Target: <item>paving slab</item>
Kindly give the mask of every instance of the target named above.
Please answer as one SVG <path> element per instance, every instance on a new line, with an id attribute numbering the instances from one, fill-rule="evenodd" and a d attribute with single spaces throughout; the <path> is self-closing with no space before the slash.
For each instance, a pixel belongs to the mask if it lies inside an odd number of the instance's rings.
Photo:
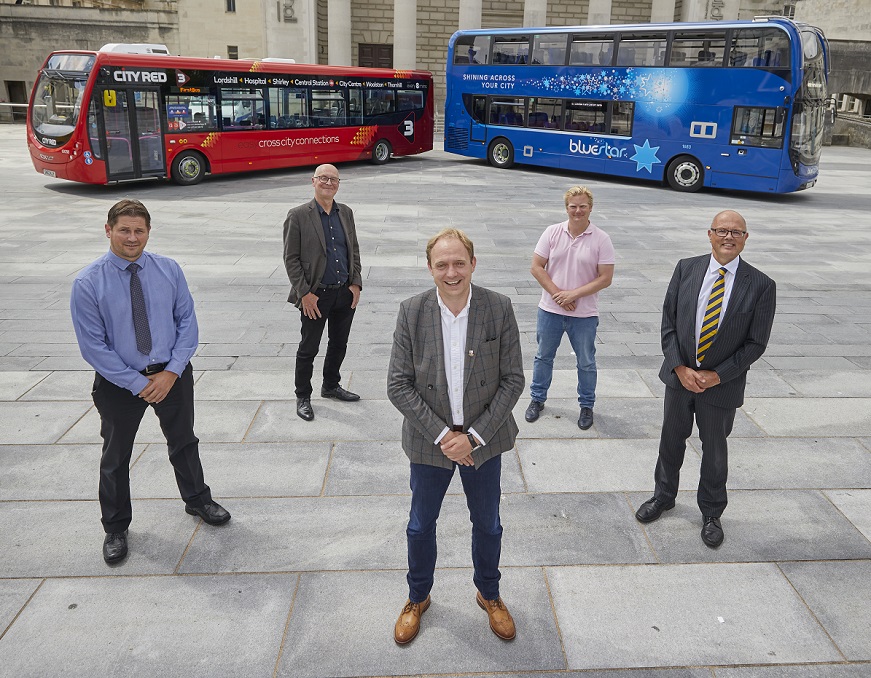
<path id="1" fill-rule="evenodd" d="M 0 421 L 5 422 L 0 428 L 0 444 L 48 444 L 55 443 L 75 425 L 92 406 L 90 403 L 70 402 L 33 403 L 29 402 L 0 402 Z"/>
<path id="2" fill-rule="evenodd" d="M 871 558 L 871 543 L 831 503 L 821 492 L 810 490 L 781 490 L 729 491 L 729 505 L 721 518 L 726 540 L 716 549 L 707 548 L 700 539 L 702 516 L 696 504 L 696 495 L 694 491 L 679 492 L 676 507 L 663 514 L 662 518 L 645 526 L 650 541 L 661 561 L 670 563 L 691 562 L 731 562 Z M 634 511 L 650 497 L 650 493 L 629 495 Z"/>
<path id="3" fill-rule="evenodd" d="M 56 371 L 45 373 L 46 377 L 19 397 L 19 401 L 90 401 L 94 378 L 93 373 L 87 374 L 77 371 Z"/>
<path id="4" fill-rule="evenodd" d="M 48 580 L 0 642 L 0 665 L 9 676 L 134 676 L 207 675 L 245 678 L 272 674 L 281 644 L 283 627 L 291 605 L 297 579 L 296 575 L 260 575 L 256 576 L 112 578 Z"/>
<path id="5" fill-rule="evenodd" d="M 867 678 L 870 667 L 866 664 L 847 665 L 843 664 L 813 664 L 801 666 L 717 668 L 714 674 L 717 678 Z"/>
<path id="6" fill-rule="evenodd" d="M 871 572 L 871 563 L 866 560 L 850 562 L 833 562 L 781 563 L 780 568 L 838 647 L 845 658 L 851 661 L 871 661 L 871 637 L 867 632 L 871 619 L 871 589 L 867 586 Z"/>
<path id="7" fill-rule="evenodd" d="M 851 490 L 829 490 L 825 492 L 826 496 L 838 509 L 867 539 L 871 540 L 871 490 L 849 489 Z"/>
<path id="8" fill-rule="evenodd" d="M 784 379 L 792 386 L 798 394 L 804 397 L 855 398 L 871 398 L 871 384 L 868 380 L 856 378 L 855 370 L 846 371 L 816 370 L 788 370 L 783 375 Z"/>
<path id="9" fill-rule="evenodd" d="M 801 437 L 816 436 L 833 437 L 846 436 L 850 437 L 871 435 L 871 398 L 803 398 L 799 399 L 767 398 L 746 399 L 743 409 L 752 420 L 768 435 L 778 437 L 794 436 Z"/>
<path id="10" fill-rule="evenodd" d="M 0 579 L 0 640 L 4 635 L 10 625 L 42 582 L 40 579 Z"/>
<path id="11" fill-rule="evenodd" d="M 260 401 L 265 400 L 288 400 L 294 398 L 294 387 L 293 374 L 277 372 L 239 372 L 231 371 L 223 372 L 211 371 L 205 373 L 196 385 L 196 396 L 198 400 Z"/>
<path id="12" fill-rule="evenodd" d="M 843 658 L 775 564 L 723 564 L 711 565 L 632 566 L 547 568 L 547 575 L 570 669 L 620 668 L 666 666 L 694 666 L 839 661 Z"/>
<path id="13" fill-rule="evenodd" d="M 211 443 L 200 447 L 200 455 L 206 481 L 215 496 L 228 497 L 269 497 L 316 496 L 321 493 L 331 449 L 330 443 L 305 444 Z M 150 444 L 131 469 L 131 492 L 135 498 L 178 498 L 179 494 L 172 466 L 168 459 L 166 445 Z"/>
<path id="14" fill-rule="evenodd" d="M 6 577 L 53 577 L 164 574 L 172 573 L 179 562 L 200 520 L 187 515 L 182 501 L 133 501 L 133 520 L 128 534 L 129 556 L 119 565 L 108 567 L 102 559 L 102 543 L 105 535 L 100 520 L 100 505 L 93 501 L 0 502 L 0 523 L 4 526 L 0 533 L 0 573 Z"/>
<path id="15" fill-rule="evenodd" d="M 20 398 L 46 377 L 50 373 L 44 372 L 29 371 L 31 372 L 0 372 L 0 401 L 14 401 Z"/>
<path id="16" fill-rule="evenodd" d="M 465 674 L 496 670 L 527 671 L 566 668 L 543 574 L 539 568 L 504 568 L 499 590 L 515 620 L 517 635 L 514 641 L 506 643 L 493 635 L 488 626 L 486 614 L 476 604 L 471 569 L 462 568 L 455 570 L 436 569 L 431 605 L 422 618 L 421 632 L 411 644 L 401 647 L 393 642 L 393 626 L 409 592 L 402 572 L 379 572 L 305 573 L 301 578 L 277 675 L 298 678 L 349 676 L 386 676 L 457 672 Z M 323 631 L 329 628 L 342 628 L 342 643 L 336 643 L 333 635 Z M 353 593 L 355 604 L 349 608 L 345 601 Z"/>

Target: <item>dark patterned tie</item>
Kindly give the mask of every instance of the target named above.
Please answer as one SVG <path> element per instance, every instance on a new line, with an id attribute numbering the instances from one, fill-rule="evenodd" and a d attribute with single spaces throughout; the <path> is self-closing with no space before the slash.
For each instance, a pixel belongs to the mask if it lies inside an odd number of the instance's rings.
<path id="1" fill-rule="evenodd" d="M 713 286 L 706 307 L 703 319 L 702 324 L 697 352 L 697 361 L 701 364 L 708 349 L 711 345 L 718 330 L 718 326 L 720 318 L 725 288 L 725 279 L 726 269 L 721 267 L 718 271 L 719 276 Z"/>
<path id="2" fill-rule="evenodd" d="M 130 263 L 127 268 L 131 273 L 130 284 L 130 291 L 133 319 L 137 348 L 139 352 L 145 355 L 149 355 L 152 347 L 152 342 L 147 313 L 146 305 L 140 279 L 139 280 L 138 271 L 141 267 L 135 263 Z"/>

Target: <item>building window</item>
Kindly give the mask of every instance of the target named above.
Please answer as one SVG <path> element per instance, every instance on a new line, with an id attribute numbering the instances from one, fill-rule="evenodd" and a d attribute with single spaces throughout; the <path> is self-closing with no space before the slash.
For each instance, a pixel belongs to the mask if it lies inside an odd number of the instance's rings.
<path id="1" fill-rule="evenodd" d="M 231 59 L 238 60 L 239 57 L 238 52 L 238 46 L 232 45 L 228 45 L 227 48 L 228 58 Z"/>
<path id="2" fill-rule="evenodd" d="M 226 11 L 230 13 L 235 13 L 236 11 L 236 4 L 235 0 L 226 0 Z"/>
<path id="3" fill-rule="evenodd" d="M 783 15 L 784 16 L 790 19 L 794 19 L 796 6 L 794 1 L 792 2 L 787 2 L 784 4 Z"/>

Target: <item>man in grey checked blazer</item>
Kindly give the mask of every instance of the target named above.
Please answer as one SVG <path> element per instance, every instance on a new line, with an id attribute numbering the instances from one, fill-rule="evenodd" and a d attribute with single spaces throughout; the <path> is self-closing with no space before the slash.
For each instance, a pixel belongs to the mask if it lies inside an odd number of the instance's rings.
<path id="1" fill-rule="evenodd" d="M 687 439 L 692 433 L 694 416 L 702 443 L 702 462 L 696 501 L 703 515 L 702 540 L 708 547 L 717 548 L 724 539 L 720 518 L 727 504 L 727 438 L 732 429 L 736 411 L 743 403 L 747 370 L 766 350 L 775 314 L 776 288 L 774 280 L 739 258 L 748 237 L 745 219 L 735 211 L 727 210 L 716 215 L 708 232 L 712 253 L 679 261 L 668 288 L 663 307 L 661 336 L 664 359 L 659 377 L 665 383 L 664 416 L 655 479 L 654 497 L 643 504 L 636 513 L 636 518 L 643 523 L 655 521 L 665 511 L 674 508 Z M 725 270 L 725 292 L 713 341 L 698 361 L 700 329 L 712 289 L 717 283 L 721 270 Z"/>
<path id="2" fill-rule="evenodd" d="M 506 641 L 515 638 L 514 622 L 499 594 L 499 565 L 502 529 L 499 515 L 501 454 L 513 448 L 518 429 L 511 412 L 523 391 L 524 381 L 519 333 L 510 300 L 505 296 L 470 283 L 476 264 L 473 245 L 464 232 L 447 228 L 428 242 L 426 262 L 437 286 L 400 304 L 389 369 L 388 398 L 403 415 L 402 446 L 410 460 L 412 499 L 407 531 L 409 596 L 396 624 L 393 637 L 399 645 L 412 641 L 419 631 L 421 616 L 429 605 L 436 561 L 436 523 L 445 494 L 458 465 L 472 524 L 472 555 L 477 604 L 487 612 L 491 630 Z"/>

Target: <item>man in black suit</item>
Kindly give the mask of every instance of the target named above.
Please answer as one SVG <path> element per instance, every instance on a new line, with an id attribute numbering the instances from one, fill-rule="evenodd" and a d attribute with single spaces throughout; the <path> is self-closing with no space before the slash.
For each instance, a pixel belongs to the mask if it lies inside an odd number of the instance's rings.
<path id="1" fill-rule="evenodd" d="M 712 254 L 678 261 L 668 288 L 663 307 L 661 337 L 664 359 L 659 377 L 665 383 L 664 416 L 655 480 L 655 495 L 638 509 L 635 517 L 642 523 L 652 522 L 674 506 L 687 439 L 692 433 L 694 416 L 702 443 L 702 461 L 697 501 L 704 518 L 701 538 L 708 547 L 717 548 L 724 539 L 720 518 L 727 504 L 727 438 L 732 429 L 736 410 L 743 402 L 747 370 L 766 350 L 775 314 L 776 288 L 774 280 L 739 258 L 748 236 L 745 219 L 735 211 L 727 210 L 716 215 L 708 232 Z"/>
<path id="2" fill-rule="evenodd" d="M 360 396 L 340 387 L 340 368 L 345 356 L 351 326 L 362 288 L 361 263 L 353 212 L 349 207 L 334 200 L 340 182 L 338 170 L 332 165 L 326 164 L 317 167 L 311 180 L 316 195 L 313 200 L 290 210 L 284 223 L 284 260 L 291 287 L 288 300 L 301 310 L 301 339 L 297 351 L 295 373 L 295 392 L 297 399 L 297 414 L 306 421 L 314 420 L 314 412 L 311 404 L 313 364 L 318 351 L 324 327 L 328 324 L 328 343 L 323 370 L 322 397 L 348 402 L 358 400 Z"/>

